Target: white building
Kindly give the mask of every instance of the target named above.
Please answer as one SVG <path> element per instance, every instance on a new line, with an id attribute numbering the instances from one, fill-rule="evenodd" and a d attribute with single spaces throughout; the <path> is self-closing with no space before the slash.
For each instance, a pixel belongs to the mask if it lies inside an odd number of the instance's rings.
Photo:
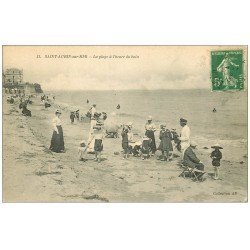
<path id="1" fill-rule="evenodd" d="M 4 84 L 12 85 L 17 84 L 22 84 L 23 82 L 23 70 L 20 70 L 16 68 L 9 68 L 11 69 L 6 69 L 3 75 L 4 77 Z"/>

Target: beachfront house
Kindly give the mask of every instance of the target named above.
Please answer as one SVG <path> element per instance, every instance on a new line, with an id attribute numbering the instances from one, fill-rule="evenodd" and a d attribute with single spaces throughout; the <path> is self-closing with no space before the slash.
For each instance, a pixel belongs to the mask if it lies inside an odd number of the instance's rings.
<path id="1" fill-rule="evenodd" d="M 6 69 L 2 74 L 3 78 L 2 76 L 3 81 L 4 93 L 9 94 L 17 94 L 22 93 L 26 95 L 32 95 L 37 93 L 41 93 L 43 92 L 41 88 L 40 84 L 36 83 L 35 84 L 27 82 L 24 83 L 23 80 L 23 70 L 22 70 L 15 68 L 8 68 L 10 69 Z"/>
<path id="2" fill-rule="evenodd" d="M 3 80 L 5 85 L 15 85 L 22 84 L 23 82 L 23 70 L 22 70 L 15 68 L 9 68 L 11 69 L 6 69 L 4 73 L 3 74 Z"/>

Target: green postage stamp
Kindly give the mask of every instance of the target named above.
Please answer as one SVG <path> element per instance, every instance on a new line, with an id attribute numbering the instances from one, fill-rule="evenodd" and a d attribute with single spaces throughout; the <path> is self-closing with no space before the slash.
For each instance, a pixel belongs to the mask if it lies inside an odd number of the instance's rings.
<path id="1" fill-rule="evenodd" d="M 227 50 L 225 51 L 211 51 L 211 73 L 212 87 L 212 91 L 237 90 L 244 90 L 244 85 L 243 62 L 243 50 Z"/>

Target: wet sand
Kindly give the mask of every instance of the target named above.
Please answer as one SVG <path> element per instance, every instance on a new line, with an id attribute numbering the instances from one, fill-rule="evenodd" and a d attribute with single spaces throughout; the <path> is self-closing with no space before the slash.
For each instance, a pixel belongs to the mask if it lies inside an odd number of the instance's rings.
<path id="1" fill-rule="evenodd" d="M 215 181 L 210 176 L 203 182 L 195 182 L 178 176 L 183 171 L 178 165 L 180 158 L 174 158 L 172 162 L 164 162 L 158 161 L 156 156 L 144 161 L 139 158 L 134 157 L 124 160 L 121 154 L 115 156 L 114 152 L 121 152 L 121 138 L 113 139 L 107 137 L 104 141 L 104 149 L 101 163 L 94 162 L 94 155 L 87 154 L 87 161 L 83 162 L 78 160 L 77 152 L 79 143 L 82 139 L 87 140 L 88 136 L 89 124 L 79 122 L 74 124 L 70 124 L 69 112 L 63 111 L 62 117 L 66 152 L 58 154 L 51 152 L 49 148 L 52 131 L 51 120 L 57 107 L 56 103 L 46 111 L 39 98 L 34 99 L 34 103 L 28 107 L 32 112 L 32 117 L 24 117 L 18 108 L 18 104 L 7 104 L 4 97 L 3 112 L 3 202 L 10 202 L 247 202 L 247 146 L 245 141 L 241 147 L 232 148 L 234 153 L 230 155 L 230 159 L 225 156 L 221 162 L 220 180 Z M 210 147 L 205 140 L 199 143 L 197 155 L 205 165 L 206 173 L 213 173 L 210 156 Z M 231 152 L 225 152 L 226 156 Z"/>

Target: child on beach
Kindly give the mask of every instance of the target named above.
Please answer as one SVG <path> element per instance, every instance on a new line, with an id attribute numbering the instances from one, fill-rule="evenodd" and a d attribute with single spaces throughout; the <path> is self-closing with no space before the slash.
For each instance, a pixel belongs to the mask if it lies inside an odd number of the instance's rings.
<path id="1" fill-rule="evenodd" d="M 167 161 L 169 157 L 169 151 L 173 151 L 172 142 L 171 143 L 172 137 L 172 136 L 171 132 L 167 129 L 166 130 L 166 125 L 161 125 L 160 128 L 160 134 L 159 138 L 161 141 L 158 149 L 161 150 L 162 154 L 162 156 L 160 158 L 161 161 Z"/>
<path id="2" fill-rule="evenodd" d="M 80 144 L 80 148 L 79 146 L 78 151 L 79 161 L 84 161 L 84 156 L 86 155 L 87 145 L 85 141 L 81 141 Z"/>
<path id="3" fill-rule="evenodd" d="M 220 150 L 218 149 L 224 149 L 217 144 L 213 146 L 210 148 L 214 148 L 214 152 L 213 150 L 210 157 L 212 158 L 212 164 L 214 167 L 214 179 L 217 180 L 219 179 L 219 173 L 220 165 L 220 161 L 222 158 L 222 154 Z"/>
<path id="4" fill-rule="evenodd" d="M 141 151 L 142 155 L 142 157 L 143 161 L 146 157 L 147 159 L 151 156 L 150 155 L 151 148 L 150 148 L 152 140 L 150 138 L 145 135 L 142 139 Z"/>
<path id="5" fill-rule="evenodd" d="M 93 139 L 94 141 L 94 145 L 95 157 L 95 161 L 98 161 L 99 164 L 101 161 L 101 151 L 103 151 L 103 144 L 102 139 L 103 141 L 104 135 L 102 129 L 103 128 L 99 125 L 97 125 L 93 127 L 93 132 L 91 138 L 92 136 L 90 143 Z"/>
<path id="6" fill-rule="evenodd" d="M 126 157 L 126 159 L 128 158 L 129 148 L 128 134 L 129 130 L 127 126 L 124 126 L 121 134 L 122 138 L 122 141 L 123 155 L 124 160 Z"/>

